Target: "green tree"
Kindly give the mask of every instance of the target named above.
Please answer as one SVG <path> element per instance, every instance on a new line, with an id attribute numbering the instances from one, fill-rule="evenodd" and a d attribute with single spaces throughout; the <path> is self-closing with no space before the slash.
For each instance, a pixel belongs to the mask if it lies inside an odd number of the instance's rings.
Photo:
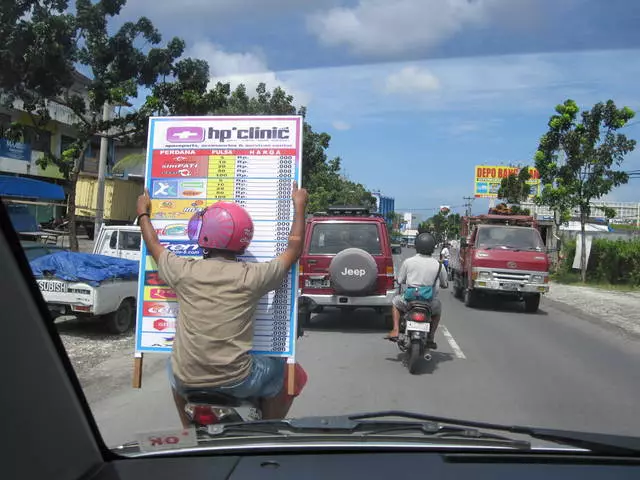
<path id="1" fill-rule="evenodd" d="M 501 184 L 497 195 L 499 199 L 503 199 L 507 204 L 519 204 L 523 201 L 527 200 L 530 194 L 530 188 L 527 183 L 531 177 L 530 178 L 529 167 L 524 165 L 517 174 L 515 173 L 510 174 L 501 180 Z"/>
<path id="2" fill-rule="evenodd" d="M 616 168 L 621 166 L 626 155 L 634 150 L 636 142 L 617 132 L 621 128 L 636 114 L 628 107 L 618 108 L 612 100 L 595 104 L 591 109 L 580 114 L 576 103 L 570 99 L 557 106 L 548 123 L 549 130 L 541 137 L 535 157 L 535 165 L 541 175 L 542 191 L 538 202 L 551 207 L 562 215 L 574 208 L 579 210 L 582 236 L 581 275 L 582 281 L 586 281 L 586 270 L 585 227 L 591 211 L 591 201 L 609 193 L 613 188 L 628 182 L 628 174 Z"/>
<path id="3" fill-rule="evenodd" d="M 139 87 L 152 87 L 160 75 L 171 75 L 173 62 L 182 54 L 185 46 L 182 40 L 174 38 L 164 48 L 160 48 L 161 35 L 147 18 L 143 17 L 133 22 L 124 22 L 115 32 L 109 25 L 126 4 L 126 0 L 101 0 L 95 3 L 90 0 L 76 0 L 76 15 L 67 13 L 68 3 L 63 0 L 33 0 L 19 3 L 9 20 L 5 19 L 5 1 L 0 29 L 12 39 L 12 48 L 21 44 L 28 46 L 28 61 L 21 61 L 17 55 L 2 51 L 3 72 L 6 72 L 5 53 L 11 66 L 17 66 L 17 79 L 5 74 L 1 80 L 3 88 L 7 88 L 11 95 L 24 101 L 24 108 L 30 115 L 36 128 L 43 128 L 50 122 L 49 103 L 58 104 L 70 110 L 75 116 L 76 141 L 58 157 L 48 152 L 39 161 L 41 166 L 56 165 L 69 184 L 68 218 L 70 223 L 70 243 L 73 250 L 78 250 L 75 219 L 75 189 L 80 170 L 92 138 L 98 135 L 110 138 L 124 138 L 138 131 L 147 121 L 149 110 L 118 110 L 118 115 L 105 121 L 102 114 L 103 105 L 129 105 L 129 100 L 137 97 Z M 76 73 L 75 66 L 90 73 L 85 96 L 71 89 Z M 139 44 L 150 45 L 144 51 Z"/>

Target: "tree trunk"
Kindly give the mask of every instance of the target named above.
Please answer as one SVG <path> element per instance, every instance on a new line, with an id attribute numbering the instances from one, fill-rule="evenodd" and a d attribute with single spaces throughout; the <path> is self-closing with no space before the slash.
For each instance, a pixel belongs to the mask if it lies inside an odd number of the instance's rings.
<path id="1" fill-rule="evenodd" d="M 580 221 L 581 219 L 581 263 L 580 261 L 581 269 L 581 280 L 584 284 L 586 281 L 587 263 L 586 246 L 585 226 L 586 222 L 586 218 L 585 214 L 581 211 Z"/>
<path id="2" fill-rule="evenodd" d="M 75 200 L 77 183 L 81 166 L 83 162 L 88 143 L 83 149 L 79 158 L 75 159 L 73 168 L 71 171 L 69 180 L 70 184 L 69 192 L 68 209 L 67 213 L 69 221 L 69 231 L 70 249 L 75 252 L 79 251 L 79 245 L 77 235 L 76 210 L 76 205 Z"/>

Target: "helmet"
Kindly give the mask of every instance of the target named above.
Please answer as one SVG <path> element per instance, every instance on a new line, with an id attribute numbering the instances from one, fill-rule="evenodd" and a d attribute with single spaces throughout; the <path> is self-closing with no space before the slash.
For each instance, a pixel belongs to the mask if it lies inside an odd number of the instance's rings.
<path id="1" fill-rule="evenodd" d="M 220 201 L 211 205 L 193 215 L 188 224 L 187 231 L 190 240 L 196 241 L 199 246 L 205 249 L 227 250 L 236 253 L 243 253 L 252 240 L 254 232 L 254 225 L 248 212 L 236 203 Z"/>
<path id="2" fill-rule="evenodd" d="M 436 245 L 436 241 L 433 235 L 429 233 L 422 233 L 416 237 L 415 242 L 415 248 L 417 253 L 425 255 L 429 255 L 433 254 Z"/>

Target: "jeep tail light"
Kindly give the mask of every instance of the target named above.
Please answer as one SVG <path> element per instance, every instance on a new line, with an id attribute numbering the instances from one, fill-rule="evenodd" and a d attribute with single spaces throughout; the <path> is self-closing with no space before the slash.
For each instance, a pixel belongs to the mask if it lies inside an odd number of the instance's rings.
<path id="1" fill-rule="evenodd" d="M 385 268 L 385 289 L 388 290 L 393 290 L 395 286 L 394 279 L 394 271 L 393 260 L 391 259 L 387 261 L 387 264 Z"/>
<path id="2" fill-rule="evenodd" d="M 419 322 L 423 322 L 426 321 L 426 314 L 423 312 L 413 312 L 412 314 L 411 312 L 410 319 L 413 321 Z"/>

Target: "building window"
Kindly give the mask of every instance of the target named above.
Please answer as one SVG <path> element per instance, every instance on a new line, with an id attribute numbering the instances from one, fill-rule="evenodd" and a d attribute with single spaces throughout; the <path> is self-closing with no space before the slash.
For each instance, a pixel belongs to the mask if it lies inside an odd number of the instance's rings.
<path id="1" fill-rule="evenodd" d="M 31 145 L 32 150 L 50 153 L 51 151 L 51 133 L 47 131 L 39 131 L 32 127 L 26 126 L 23 129 L 24 134 L 23 135 L 24 142 Z"/>

